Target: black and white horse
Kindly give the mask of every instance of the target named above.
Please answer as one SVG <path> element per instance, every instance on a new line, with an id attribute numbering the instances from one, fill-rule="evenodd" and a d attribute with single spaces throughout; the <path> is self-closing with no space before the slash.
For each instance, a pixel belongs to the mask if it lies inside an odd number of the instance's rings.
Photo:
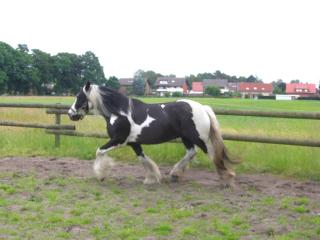
<path id="1" fill-rule="evenodd" d="M 156 144 L 166 142 L 180 137 L 186 149 L 186 154 L 181 161 L 175 164 L 170 173 L 172 180 L 177 180 L 185 170 L 187 165 L 196 154 L 195 146 L 199 147 L 203 152 L 207 153 L 209 157 L 214 163 L 218 173 L 224 184 L 232 185 L 232 181 L 235 174 L 229 166 L 231 162 L 227 154 L 215 115 L 211 108 L 200 104 L 191 100 L 180 100 L 173 102 L 158 104 L 146 104 L 136 99 L 131 99 L 112 89 L 104 86 L 98 86 L 87 82 L 83 89 L 78 93 L 75 101 L 68 112 L 69 118 L 74 121 L 82 119 L 89 111 L 103 116 L 107 123 L 107 129 L 110 139 L 106 144 L 97 149 L 96 154 L 96 159 L 93 168 L 98 179 L 103 180 L 107 175 L 107 171 L 113 164 L 112 159 L 105 154 L 112 149 L 121 146 L 127 145 L 131 146 L 146 170 L 145 184 L 161 183 L 161 175 L 158 167 L 155 162 L 145 155 L 140 144 Z"/>

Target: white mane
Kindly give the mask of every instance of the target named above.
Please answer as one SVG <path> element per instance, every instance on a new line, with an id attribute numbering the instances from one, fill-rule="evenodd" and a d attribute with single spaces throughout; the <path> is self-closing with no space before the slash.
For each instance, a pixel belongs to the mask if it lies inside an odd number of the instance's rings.
<path id="1" fill-rule="evenodd" d="M 87 93 L 84 86 L 83 91 L 86 95 L 89 102 L 89 108 L 92 113 L 97 115 L 101 115 L 109 118 L 111 115 L 111 114 L 106 108 L 103 103 L 102 96 L 103 93 L 99 90 L 99 86 L 92 83 L 90 89 Z M 91 103 L 91 107 L 90 105 Z"/>

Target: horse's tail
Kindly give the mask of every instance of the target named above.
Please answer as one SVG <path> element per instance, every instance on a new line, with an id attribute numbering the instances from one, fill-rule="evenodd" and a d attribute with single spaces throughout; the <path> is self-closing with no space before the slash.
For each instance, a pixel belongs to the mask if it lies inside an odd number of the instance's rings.
<path id="1" fill-rule="evenodd" d="M 210 106 L 204 106 L 204 108 L 210 119 L 210 127 L 209 138 L 211 142 L 211 146 L 209 146 L 208 153 L 211 158 L 213 158 L 214 163 L 216 167 L 217 171 L 221 178 L 226 179 L 231 179 L 236 175 L 234 171 L 232 169 L 230 165 L 232 164 L 239 163 L 234 161 L 229 157 L 225 144 L 224 146 L 224 144 L 218 121 L 217 120 L 215 115 Z"/>

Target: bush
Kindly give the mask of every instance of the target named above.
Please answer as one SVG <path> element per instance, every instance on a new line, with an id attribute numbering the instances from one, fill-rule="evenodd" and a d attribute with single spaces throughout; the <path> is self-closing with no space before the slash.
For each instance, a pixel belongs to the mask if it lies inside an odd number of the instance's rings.
<path id="1" fill-rule="evenodd" d="M 275 100 L 276 98 L 276 96 L 264 96 L 260 95 L 259 94 L 258 99 L 270 99 Z"/>
<path id="2" fill-rule="evenodd" d="M 181 97 L 184 95 L 180 92 L 173 92 L 172 95 L 172 97 Z"/>
<path id="3" fill-rule="evenodd" d="M 220 89 L 218 87 L 212 86 L 208 86 L 205 90 L 205 94 L 207 94 L 211 96 L 218 96 L 222 93 L 220 93 Z"/>
<path id="4" fill-rule="evenodd" d="M 296 99 L 298 100 L 320 100 L 320 96 L 316 96 L 304 97 L 301 96 Z"/>
<path id="5" fill-rule="evenodd" d="M 171 96 L 170 92 L 165 92 L 164 95 L 166 97 L 170 97 Z"/>

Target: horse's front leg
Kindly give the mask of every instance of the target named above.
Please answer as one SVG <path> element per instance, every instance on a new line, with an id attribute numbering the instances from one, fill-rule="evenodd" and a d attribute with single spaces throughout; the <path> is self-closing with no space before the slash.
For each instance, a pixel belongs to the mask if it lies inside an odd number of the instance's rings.
<path id="1" fill-rule="evenodd" d="M 112 169 L 114 165 L 114 162 L 112 158 L 107 155 L 107 152 L 115 148 L 120 145 L 118 141 L 111 139 L 108 143 L 97 149 L 96 154 L 96 159 L 93 166 L 93 170 L 98 180 L 103 181 L 108 175 Z"/>

